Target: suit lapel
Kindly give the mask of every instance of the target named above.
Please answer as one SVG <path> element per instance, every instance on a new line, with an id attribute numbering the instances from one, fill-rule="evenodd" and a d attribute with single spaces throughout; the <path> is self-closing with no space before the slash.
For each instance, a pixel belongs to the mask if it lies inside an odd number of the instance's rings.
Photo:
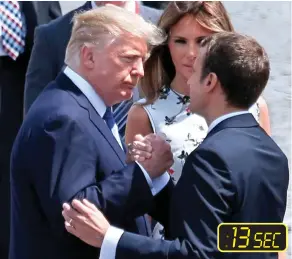
<path id="1" fill-rule="evenodd" d="M 114 136 L 103 120 L 100 116 L 96 111 L 89 101 L 85 96 L 80 90 L 79 88 L 75 86 L 71 80 L 63 73 L 60 73 L 57 78 L 56 80 L 58 85 L 60 86 L 69 92 L 70 92 L 73 97 L 81 107 L 82 107 L 88 111 L 90 121 L 100 132 L 108 142 L 115 152 L 123 164 L 125 163 L 125 154 Z"/>
<path id="2" fill-rule="evenodd" d="M 255 119 L 254 118 L 252 114 L 248 113 L 246 114 L 244 114 L 231 117 L 225 120 L 224 120 L 218 124 L 207 134 L 206 138 L 208 138 L 220 131 L 226 128 L 243 128 L 258 127 L 259 125 Z"/>
<path id="3" fill-rule="evenodd" d="M 100 116 L 92 106 L 91 103 L 90 106 L 88 108 L 89 116 L 91 121 L 101 133 L 104 137 L 109 143 L 114 150 L 117 155 L 122 162 L 125 163 L 125 154 L 113 134 L 107 126 L 103 120 Z"/>

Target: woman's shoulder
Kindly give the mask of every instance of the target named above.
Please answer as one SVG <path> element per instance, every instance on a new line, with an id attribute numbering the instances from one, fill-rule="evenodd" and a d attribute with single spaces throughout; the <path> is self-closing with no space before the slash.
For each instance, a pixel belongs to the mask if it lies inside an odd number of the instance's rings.
<path id="1" fill-rule="evenodd" d="M 143 105 L 142 105 L 137 102 L 133 104 L 128 113 L 128 117 L 127 122 L 133 122 L 137 123 L 138 122 L 140 123 L 146 121 L 148 122 L 149 118 L 148 119 L 148 114 L 147 110 L 144 109 Z"/>
<path id="2" fill-rule="evenodd" d="M 260 115 L 266 113 L 266 112 L 268 109 L 267 103 L 263 97 L 261 95 L 256 102 L 250 107 L 249 111 L 253 114 L 257 121 L 261 120 L 260 119 Z"/>
<path id="3" fill-rule="evenodd" d="M 147 105 L 147 101 L 146 98 L 142 98 L 138 100 L 133 104 L 136 105 L 141 105 L 139 106 L 143 105 Z"/>

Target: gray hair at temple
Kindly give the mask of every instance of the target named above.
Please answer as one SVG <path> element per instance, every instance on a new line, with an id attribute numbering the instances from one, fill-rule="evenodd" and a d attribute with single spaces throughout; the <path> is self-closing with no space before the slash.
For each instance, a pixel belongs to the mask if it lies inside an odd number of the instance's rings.
<path id="1" fill-rule="evenodd" d="M 98 48 L 103 49 L 107 45 L 112 43 L 117 38 L 121 36 L 143 38 L 148 44 L 149 48 L 162 44 L 166 38 L 165 34 L 161 30 L 151 23 L 146 21 L 139 15 L 119 7 L 112 5 L 108 5 L 80 13 L 76 13 L 73 19 L 73 26 L 71 36 L 66 50 L 65 61 L 67 65 L 79 65 L 79 56 L 82 46 L 87 45 L 93 45 Z"/>

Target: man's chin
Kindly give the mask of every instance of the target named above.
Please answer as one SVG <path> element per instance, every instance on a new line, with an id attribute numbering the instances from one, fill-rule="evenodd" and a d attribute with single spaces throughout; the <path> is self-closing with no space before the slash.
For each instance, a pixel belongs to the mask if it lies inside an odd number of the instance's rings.
<path id="1" fill-rule="evenodd" d="M 122 91 L 121 94 L 122 101 L 128 100 L 132 98 L 133 96 L 133 90 L 128 90 L 130 91 Z"/>

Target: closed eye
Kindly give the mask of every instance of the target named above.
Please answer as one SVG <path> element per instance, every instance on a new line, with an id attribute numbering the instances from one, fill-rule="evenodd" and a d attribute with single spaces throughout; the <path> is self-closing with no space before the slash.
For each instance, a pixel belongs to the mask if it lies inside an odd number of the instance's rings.
<path id="1" fill-rule="evenodd" d="M 135 60 L 139 58 L 139 57 L 135 55 L 130 55 L 132 56 L 122 56 L 122 59 L 125 61 L 130 63 L 135 61 Z"/>
<path id="2" fill-rule="evenodd" d="M 137 62 L 139 60 L 141 60 L 143 64 L 145 63 L 149 56 L 147 55 L 143 57 L 142 57 L 139 55 L 126 55 L 128 56 L 123 56 L 120 58 L 124 61 L 123 62 L 131 64 Z"/>

